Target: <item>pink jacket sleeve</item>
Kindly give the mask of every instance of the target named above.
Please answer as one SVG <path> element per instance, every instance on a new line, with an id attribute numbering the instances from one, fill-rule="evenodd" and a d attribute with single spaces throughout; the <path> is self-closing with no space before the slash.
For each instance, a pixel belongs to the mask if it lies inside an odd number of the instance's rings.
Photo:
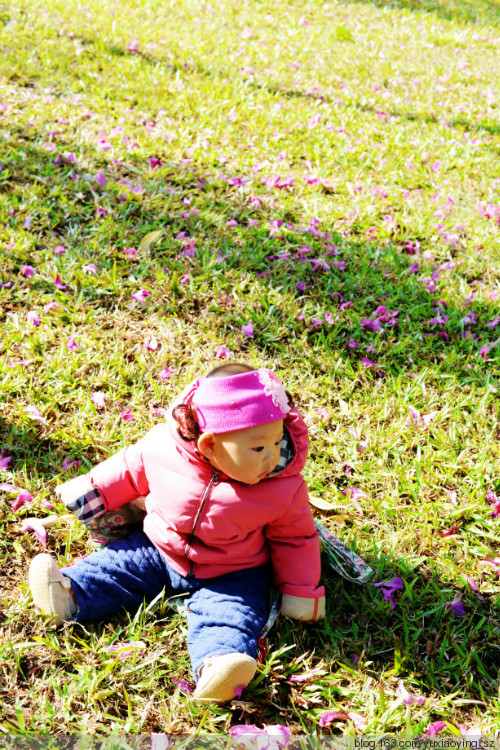
<path id="1" fill-rule="evenodd" d="M 144 467 L 142 455 L 144 445 L 147 435 L 136 443 L 125 448 L 93 468 L 88 474 L 91 484 L 100 492 L 107 510 L 112 510 L 149 493 L 149 486 Z"/>
<path id="2" fill-rule="evenodd" d="M 266 536 L 270 545 L 275 584 L 281 593 L 303 598 L 318 598 L 325 595 L 324 587 L 319 585 L 321 571 L 319 539 L 311 511 L 306 485 L 303 481 L 284 515 L 272 524 L 266 525 Z"/>

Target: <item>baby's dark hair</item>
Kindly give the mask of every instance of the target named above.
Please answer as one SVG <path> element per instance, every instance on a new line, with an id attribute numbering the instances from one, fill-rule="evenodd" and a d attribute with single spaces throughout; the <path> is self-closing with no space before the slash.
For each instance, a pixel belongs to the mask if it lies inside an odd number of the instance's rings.
<path id="1" fill-rule="evenodd" d="M 178 433 L 183 440 L 191 442 L 198 439 L 202 432 L 197 420 L 195 408 L 189 404 L 180 404 L 173 408 L 172 415 L 179 425 L 177 429 Z M 206 378 L 222 378 L 253 371 L 257 369 L 245 363 L 232 362 L 224 364 L 216 367 L 207 374 Z M 290 407 L 294 406 L 293 397 L 286 391 Z"/>

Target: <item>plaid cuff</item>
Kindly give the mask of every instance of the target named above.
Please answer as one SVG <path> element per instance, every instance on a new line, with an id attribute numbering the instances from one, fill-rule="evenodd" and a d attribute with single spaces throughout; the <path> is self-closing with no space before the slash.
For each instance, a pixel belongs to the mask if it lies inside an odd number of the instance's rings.
<path id="1" fill-rule="evenodd" d="M 293 458 L 295 454 L 293 442 L 288 432 L 285 428 L 280 447 L 280 457 L 276 466 L 269 476 L 274 476 L 283 471 Z"/>
<path id="2" fill-rule="evenodd" d="M 73 500 L 66 504 L 66 508 L 74 514 L 79 521 L 85 524 L 106 512 L 106 508 L 103 500 L 98 490 L 94 488 L 83 495 Z"/>

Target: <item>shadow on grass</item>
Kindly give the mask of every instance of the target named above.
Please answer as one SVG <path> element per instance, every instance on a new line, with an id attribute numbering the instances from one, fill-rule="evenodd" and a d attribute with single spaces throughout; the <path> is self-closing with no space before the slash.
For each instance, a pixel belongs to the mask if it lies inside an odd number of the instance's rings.
<path id="1" fill-rule="evenodd" d="M 331 699 L 340 703 L 358 698 L 353 692 L 347 694 L 344 685 L 346 668 L 355 683 L 357 672 L 361 683 L 367 674 L 377 681 L 389 681 L 403 679 L 409 692 L 413 694 L 412 683 L 418 684 L 423 697 L 430 693 L 486 701 L 497 692 L 499 684 L 498 665 L 500 610 L 495 597 L 489 595 L 479 596 L 467 587 L 444 581 L 425 568 L 427 563 L 419 569 L 410 568 L 402 559 L 393 564 L 386 557 L 369 563 L 378 570 L 374 582 L 391 581 L 395 576 L 404 580 L 404 587 L 394 595 L 394 608 L 384 600 L 381 589 L 370 584 L 361 586 L 347 582 L 328 570 L 328 563 L 324 561 L 324 581 L 327 591 L 327 618 L 314 627 L 294 625 L 289 621 L 280 619 L 269 636 L 274 648 L 297 644 L 288 654 L 289 659 L 306 652 L 315 653 L 317 659 L 332 667 Z M 294 685 L 280 682 L 284 695 L 294 697 Z M 456 614 L 451 605 L 460 609 L 457 600 L 462 603 L 465 614 Z M 389 704 L 395 697 L 381 697 Z M 399 717 L 395 724 L 401 724 L 404 717 Z"/>
<path id="2" fill-rule="evenodd" d="M 378 378 L 389 372 L 409 374 L 431 364 L 442 375 L 455 375 L 465 381 L 485 386 L 494 376 L 479 354 L 480 346 L 494 343 L 494 327 L 487 325 L 495 315 L 494 305 L 470 295 L 449 298 L 449 291 L 464 281 L 471 290 L 480 288 L 481 278 L 457 266 L 463 247 L 449 248 L 449 259 L 443 266 L 406 253 L 419 239 L 396 234 L 390 240 L 362 239 L 323 229 L 316 220 L 303 218 L 300 198 L 289 192 L 263 190 L 256 196 L 230 185 L 231 176 L 208 177 L 207 171 L 212 165 L 194 162 L 178 164 L 167 161 L 159 168 L 144 172 L 145 192 L 133 193 L 138 168 L 145 165 L 131 155 L 128 164 L 104 167 L 115 173 L 105 189 L 96 192 L 95 175 L 103 159 L 88 146 L 82 156 L 87 163 L 84 176 L 69 158 L 78 145 L 60 137 L 55 154 L 47 154 L 40 146 L 40 135 L 19 130 L 14 137 L 22 147 L 24 158 L 13 159 L 10 143 L 4 142 L 0 155 L 4 164 L 2 185 L 10 193 L 7 203 L 16 207 L 4 231 L 7 240 L 10 228 L 22 231 L 22 223 L 29 221 L 23 249 L 10 248 L 4 264 L 4 282 L 11 281 L 12 289 L 2 292 L 10 310 L 23 310 L 21 265 L 27 262 L 26 244 L 32 245 L 29 255 L 35 264 L 38 249 L 62 241 L 81 253 L 82 263 L 97 259 L 108 269 L 116 263 L 117 287 L 127 288 L 132 265 L 121 251 L 121 245 L 136 245 L 151 231 L 162 230 L 162 236 L 148 250 L 147 263 L 133 263 L 135 282 L 144 287 L 152 283 L 152 267 L 162 268 L 171 287 L 158 309 L 166 316 L 182 316 L 194 324 L 207 325 L 200 316 L 214 294 L 213 287 L 229 292 L 240 278 L 262 291 L 249 296 L 246 308 L 233 311 L 223 305 L 212 315 L 222 335 L 232 335 L 251 320 L 256 344 L 267 353 L 283 354 L 294 340 L 307 345 L 313 357 L 322 353 L 326 362 L 337 355 L 356 369 L 362 362 Z M 97 280 L 90 276 L 67 291 L 92 307 L 109 309 L 120 305 L 116 295 L 105 294 Z M 41 293 L 54 291 L 51 283 L 33 278 L 30 288 Z M 361 216 L 352 231 L 362 236 L 369 222 Z M 177 282 L 187 271 L 194 285 L 184 287 Z M 156 204 L 147 192 L 149 182 L 156 195 Z M 439 281 L 444 280 L 445 290 L 440 292 Z M 271 208 L 277 197 L 280 205 Z"/>
<path id="3" fill-rule="evenodd" d="M 476 25 L 485 24 L 491 24 L 496 25 L 500 24 L 500 7 L 497 0 L 490 1 L 486 0 L 469 0 L 464 2 L 458 0 L 369 0 L 369 4 L 387 11 L 391 9 L 396 10 L 406 10 L 420 14 L 432 14 L 444 20 Z M 367 4 L 367 0 L 343 0 L 345 5 L 354 4 Z"/>

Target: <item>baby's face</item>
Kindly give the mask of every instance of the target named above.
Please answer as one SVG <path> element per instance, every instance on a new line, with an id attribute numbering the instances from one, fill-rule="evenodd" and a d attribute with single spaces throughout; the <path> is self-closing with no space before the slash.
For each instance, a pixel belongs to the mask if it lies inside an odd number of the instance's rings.
<path id="1" fill-rule="evenodd" d="M 280 457 L 280 445 L 283 434 L 283 419 L 254 427 L 214 435 L 214 451 L 210 461 L 214 467 L 235 480 L 250 485 L 258 483 L 267 477 L 275 469 Z"/>

